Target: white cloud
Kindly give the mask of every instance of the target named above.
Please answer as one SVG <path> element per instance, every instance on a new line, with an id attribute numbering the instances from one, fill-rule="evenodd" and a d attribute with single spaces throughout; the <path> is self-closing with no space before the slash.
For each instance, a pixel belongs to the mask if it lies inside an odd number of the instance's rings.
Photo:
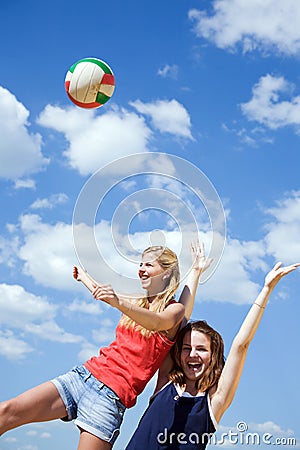
<path id="1" fill-rule="evenodd" d="M 52 436 L 51 434 L 47 432 L 42 432 L 44 433 L 41 433 L 40 437 L 44 439 L 48 439 L 52 437 Z"/>
<path id="2" fill-rule="evenodd" d="M 263 271 L 262 278 L 268 269 L 266 258 L 272 256 L 277 259 L 282 259 L 284 263 L 299 261 L 300 248 L 298 236 L 300 235 L 300 192 L 294 192 L 276 203 L 274 207 L 264 208 L 263 212 L 271 217 L 265 229 L 265 234 L 260 241 L 240 241 L 227 236 L 227 241 L 222 258 L 213 276 L 201 287 L 202 297 L 209 301 L 225 301 L 240 304 L 251 302 L 257 294 L 260 287 L 252 277 L 256 276 L 258 271 Z M 102 220 L 93 227 L 83 224 L 79 226 L 80 232 L 75 235 L 76 250 L 81 263 L 98 282 L 110 282 L 117 292 L 140 292 L 140 286 L 137 275 L 140 252 L 151 243 L 151 232 L 139 230 L 128 234 L 126 222 L 124 229 L 113 227 L 110 222 Z M 25 263 L 26 273 L 34 278 L 38 283 L 58 289 L 75 290 L 83 289 L 83 295 L 89 295 L 85 288 L 75 282 L 72 277 L 72 266 L 76 261 L 71 226 L 63 223 L 45 224 L 37 215 L 27 215 L 21 217 L 19 226 L 11 227 L 12 233 L 19 233 L 18 239 L 24 243 L 16 253 Z M 189 242 L 196 237 L 194 228 L 188 222 L 183 220 L 180 231 L 171 227 L 163 230 L 164 242 L 179 255 L 183 278 L 187 274 L 190 266 Z M 98 304 L 89 304 L 75 299 L 68 307 L 69 313 L 84 312 L 90 314 L 103 313 Z M 201 234 L 200 240 L 204 240 L 207 254 L 211 244 L 211 231 L 205 228 L 205 222 L 198 216 L 197 221 Z M 177 205 L 171 203 L 167 206 L 169 213 L 180 215 L 176 210 Z M 43 322 L 49 321 L 51 318 L 45 318 Z"/>
<path id="3" fill-rule="evenodd" d="M 87 314 L 92 316 L 96 316 L 101 314 L 102 312 L 101 305 L 100 307 L 100 302 L 92 301 L 87 302 L 75 300 L 73 302 L 68 305 L 67 305 L 66 309 L 71 312 L 78 312 L 81 314 Z"/>
<path id="4" fill-rule="evenodd" d="M 84 342 L 80 351 L 79 350 L 77 357 L 79 362 L 80 361 L 86 361 L 92 357 L 99 354 L 99 346 L 86 342 L 85 343 Z"/>
<path id="5" fill-rule="evenodd" d="M 31 436 L 37 436 L 38 432 L 35 430 L 28 430 L 26 433 L 26 435 Z"/>
<path id="6" fill-rule="evenodd" d="M 201 286 L 201 298 L 206 300 L 219 301 L 223 301 L 238 304 L 247 304 L 253 302 L 257 295 L 261 285 L 251 280 L 251 273 L 256 270 L 267 271 L 267 264 L 264 262 L 265 252 L 264 242 L 241 242 L 235 239 L 231 239 L 228 237 L 224 252 L 218 268 L 208 282 Z"/>
<path id="7" fill-rule="evenodd" d="M 12 331 L 4 331 L 0 330 L 0 355 L 5 356 L 7 359 L 20 361 L 19 360 L 24 358 L 27 354 L 33 351 L 32 347 L 22 339 L 15 336 Z"/>
<path id="8" fill-rule="evenodd" d="M 58 307 L 50 303 L 44 298 L 33 294 L 27 291 L 21 285 L 14 285 L 0 284 L 0 308 L 1 312 L 0 319 L 0 324 L 8 329 L 0 332 L 0 353 L 10 359 L 24 358 L 26 354 L 34 350 L 26 341 L 29 334 L 37 336 L 41 339 L 63 343 L 81 343 L 85 340 L 80 336 L 69 333 L 59 326 L 55 321 L 58 311 Z"/>
<path id="9" fill-rule="evenodd" d="M 78 170 L 81 175 L 88 175 L 94 173 L 100 168 L 116 159 L 136 153 L 139 153 L 148 151 L 148 143 L 151 136 L 151 130 L 147 127 L 143 118 L 134 113 L 126 111 L 125 109 L 112 109 L 102 115 L 98 115 L 93 111 L 89 111 L 72 108 L 65 109 L 58 107 L 48 105 L 39 116 L 38 123 L 43 126 L 53 129 L 64 134 L 69 146 L 64 153 L 72 168 Z M 123 170 L 129 169 L 123 167 Z"/>
<path id="10" fill-rule="evenodd" d="M 130 103 L 139 113 L 151 116 L 153 126 L 161 132 L 166 132 L 181 138 L 187 138 L 193 140 L 193 137 L 191 133 L 191 121 L 188 113 L 184 106 L 174 99 L 169 101 L 165 100 L 158 100 L 151 103 L 143 103 L 140 99 Z"/>
<path id="11" fill-rule="evenodd" d="M 266 226 L 267 232 L 265 239 L 268 253 L 274 255 L 275 259 L 281 261 L 285 264 L 289 264 L 300 261 L 300 191 L 290 192 L 285 198 L 277 201 L 275 206 L 270 208 L 265 209 L 265 213 L 269 214 L 273 219 Z"/>
<path id="12" fill-rule="evenodd" d="M 55 322 L 52 320 L 48 321 L 44 321 L 38 324 L 34 323 L 25 324 L 24 329 L 25 331 L 35 335 L 42 339 L 55 342 L 66 343 L 78 343 L 83 342 L 84 339 L 81 336 L 72 334 L 67 332 L 63 329 Z"/>
<path id="13" fill-rule="evenodd" d="M 17 442 L 17 438 L 13 437 L 9 437 L 11 436 L 7 437 L 2 438 L 7 442 L 11 443 L 14 442 L 14 443 Z"/>
<path id="14" fill-rule="evenodd" d="M 60 194 L 54 194 L 52 195 L 48 198 L 44 198 L 42 199 L 38 198 L 35 202 L 31 204 L 30 208 L 33 209 L 52 209 L 57 205 L 66 203 L 68 201 L 68 197 L 67 195 L 63 193 L 58 193 Z"/>
<path id="15" fill-rule="evenodd" d="M 80 351 L 78 354 L 78 360 L 81 361 L 87 360 L 93 356 L 99 354 L 99 347 L 103 347 L 103 345 L 107 345 L 115 339 L 115 334 L 116 324 L 112 320 L 103 318 L 101 321 L 101 327 L 98 329 L 92 329 L 92 338 L 95 343 L 96 344 L 84 341 L 82 345 Z"/>
<path id="16" fill-rule="evenodd" d="M 178 73 L 178 66 L 174 64 L 175 65 L 171 65 L 167 64 L 165 66 L 158 70 L 157 74 L 162 77 L 165 78 L 177 79 Z"/>
<path id="17" fill-rule="evenodd" d="M 270 433 L 277 437 L 282 436 L 290 436 L 294 434 L 293 430 L 289 429 L 285 430 L 279 425 L 270 420 L 262 423 L 249 423 L 249 429 L 252 430 L 262 433 Z"/>
<path id="18" fill-rule="evenodd" d="M 0 319 L 1 324 L 7 325 L 19 328 L 23 328 L 26 323 L 30 323 L 40 319 L 47 320 L 52 319 L 56 313 L 56 307 L 47 302 L 45 298 L 34 295 L 28 292 L 20 285 L 16 285 L 0 284 L 0 308 L 1 312 Z"/>
<path id="19" fill-rule="evenodd" d="M 1 138 L 0 143 L 0 178 L 14 180 L 40 171 L 49 162 L 41 153 L 42 140 L 39 134 L 30 133 L 28 119 L 29 113 L 22 103 L 17 100 L 15 96 L 6 89 L 0 86 L 0 134 Z"/>
<path id="20" fill-rule="evenodd" d="M 127 236 L 114 231 L 113 241 L 110 223 L 101 220 L 92 231 L 87 225 L 81 229 L 80 238 L 85 245 L 77 247 L 81 261 L 91 275 L 98 281 L 111 283 L 117 292 L 140 292 L 140 287 L 137 274 L 139 260 L 135 261 L 136 254 L 132 257 L 133 248 L 137 252 L 150 245 L 148 232 L 137 232 L 130 235 L 130 242 L 127 241 Z M 38 216 L 22 216 L 21 221 L 21 230 L 24 234 L 25 244 L 21 247 L 20 256 L 25 262 L 26 272 L 39 283 L 59 289 L 76 289 L 77 285 L 71 277 L 72 264 L 70 255 L 73 251 L 71 239 L 71 227 L 64 224 L 51 225 L 42 223 Z M 236 240 L 228 240 L 222 260 L 210 283 L 206 283 L 202 289 L 203 298 L 208 300 L 223 301 L 238 303 L 248 303 L 257 292 L 258 287 L 250 278 L 251 269 L 264 268 L 263 259 L 264 249 L 261 243 L 249 242 L 241 243 Z M 195 238 L 195 232 L 186 224 L 179 232 L 172 230 L 164 231 L 167 246 L 175 250 L 180 258 L 182 277 L 186 275 L 190 267 L 189 242 Z M 68 306 L 70 313 L 85 310 L 86 313 L 95 313 L 97 303 L 86 306 L 84 302 L 75 301 Z M 101 249 L 101 256 L 87 245 L 94 232 Z M 200 238 L 205 241 L 207 253 L 210 245 L 210 232 L 202 233 Z M 31 332 L 41 332 L 42 327 L 30 327 Z M 117 242 L 118 252 L 114 249 Z M 182 248 L 183 239 L 186 248 Z M 124 265 L 124 257 L 128 259 Z M 41 260 L 47 262 L 41 265 Z"/>
<path id="21" fill-rule="evenodd" d="M 294 0 L 285 0 L 281 2 L 277 0 L 216 0 L 212 2 L 213 12 L 210 14 L 205 11 L 193 9 L 189 11 L 189 18 L 195 23 L 194 30 L 197 36 L 205 38 L 214 43 L 217 47 L 225 49 L 234 50 L 240 45 L 244 53 L 258 50 L 264 53 L 268 53 L 272 51 L 279 53 L 290 55 L 298 54 L 300 50 L 300 30 L 299 26 L 300 18 L 300 3 Z"/>
<path id="22" fill-rule="evenodd" d="M 168 174 L 172 176 L 178 176 L 180 175 L 176 174 L 176 169 L 172 160 L 167 154 L 158 154 L 160 155 L 155 155 L 155 158 L 148 158 L 147 163 L 146 170 L 149 170 L 159 174 L 164 173 Z M 152 181 L 155 177 L 156 176 L 152 176 Z M 150 184 L 151 187 L 153 185 L 152 182 Z M 148 179 L 150 182 L 150 176 Z"/>
<path id="23" fill-rule="evenodd" d="M 36 215 L 25 215 L 20 218 L 20 230 L 23 235 L 24 243 L 19 250 L 18 256 L 25 262 L 24 267 L 24 272 L 28 275 L 33 277 L 35 281 L 45 286 L 60 289 L 74 288 L 75 281 L 72 277 L 72 269 L 74 264 L 77 260 L 73 245 L 71 225 L 59 222 L 53 225 L 43 223 L 40 217 Z"/>
<path id="24" fill-rule="evenodd" d="M 228 133 L 232 133 L 237 136 L 242 143 L 252 147 L 257 147 L 258 143 L 271 144 L 274 142 L 274 138 L 267 132 L 266 127 L 260 125 L 256 126 L 251 129 L 245 127 L 239 128 L 234 124 L 234 126 L 230 127 L 226 124 L 222 123 L 222 129 Z"/>
<path id="25" fill-rule="evenodd" d="M 19 237 L 17 236 L 13 236 L 9 239 L 4 239 L 4 237 L 0 236 L 0 264 L 5 264 L 9 267 L 13 267 L 16 261 L 16 256 L 18 251 L 19 245 Z"/>
<path id="26" fill-rule="evenodd" d="M 36 187 L 35 181 L 31 179 L 19 179 L 15 181 L 15 186 L 14 184 L 15 189 L 24 189 L 22 188 L 31 189 L 35 189 Z"/>
<path id="27" fill-rule="evenodd" d="M 290 436 L 294 436 L 295 432 L 291 429 L 284 430 L 281 426 L 270 420 L 265 422 L 261 423 L 250 422 L 245 424 L 247 432 L 252 433 L 256 433 L 259 435 L 261 442 L 264 435 L 272 435 L 265 438 L 270 438 L 269 442 L 265 442 L 266 445 L 272 443 L 270 442 L 275 442 L 275 438 L 282 438 Z M 237 424 L 232 426 L 226 426 L 219 424 L 218 429 L 217 436 L 223 433 L 224 438 L 226 434 L 230 436 L 232 433 L 236 433 L 238 430 Z M 233 446 L 233 442 L 231 442 L 231 446 Z M 249 439 L 251 436 L 249 433 Z M 244 423 L 243 421 L 239 423 Z M 230 444 L 230 441 L 227 442 Z"/>
<path id="28" fill-rule="evenodd" d="M 300 130 L 300 95 L 296 96 L 292 96 L 292 92 L 293 86 L 284 79 L 284 77 L 275 77 L 268 74 L 259 79 L 258 83 L 252 88 L 252 97 L 250 101 L 242 104 L 241 105 L 242 112 L 246 115 L 248 119 L 256 121 L 272 129 L 276 129 L 280 127 L 291 125 Z M 280 94 L 285 94 L 290 96 L 289 100 L 280 99 Z"/>
<path id="29" fill-rule="evenodd" d="M 115 325 L 111 320 L 111 322 L 106 325 L 106 326 L 103 324 L 100 329 L 96 330 L 92 330 L 92 335 L 95 342 L 99 345 L 108 344 L 106 343 L 112 342 L 115 337 Z"/>

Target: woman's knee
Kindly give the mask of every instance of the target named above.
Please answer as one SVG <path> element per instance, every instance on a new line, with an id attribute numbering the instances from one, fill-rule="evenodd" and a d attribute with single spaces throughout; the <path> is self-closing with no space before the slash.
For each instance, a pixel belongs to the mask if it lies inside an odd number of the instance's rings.
<path id="1" fill-rule="evenodd" d="M 0 402 L 0 418 L 8 417 L 12 412 L 14 408 L 13 403 L 14 405 L 13 398 L 12 400 L 8 400 Z"/>
<path id="2" fill-rule="evenodd" d="M 16 418 L 16 403 L 15 399 L 10 399 L 12 400 L 8 400 L 0 402 L 0 435 L 12 428 L 14 427 L 14 422 Z"/>

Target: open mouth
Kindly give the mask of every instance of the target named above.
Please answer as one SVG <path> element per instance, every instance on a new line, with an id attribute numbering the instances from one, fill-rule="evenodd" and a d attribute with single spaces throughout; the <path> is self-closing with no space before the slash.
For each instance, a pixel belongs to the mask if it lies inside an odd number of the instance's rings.
<path id="1" fill-rule="evenodd" d="M 189 369 L 195 371 L 195 372 L 200 370 L 202 366 L 202 365 L 203 364 L 194 362 L 190 362 L 187 364 Z"/>
<path id="2" fill-rule="evenodd" d="M 143 281 L 145 281 L 149 279 L 149 277 L 147 276 L 140 276 L 140 279 Z"/>

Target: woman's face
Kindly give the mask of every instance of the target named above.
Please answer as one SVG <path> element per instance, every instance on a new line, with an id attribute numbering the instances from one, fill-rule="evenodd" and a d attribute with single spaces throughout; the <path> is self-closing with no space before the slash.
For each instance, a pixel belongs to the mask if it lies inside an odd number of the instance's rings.
<path id="1" fill-rule="evenodd" d="M 140 278 L 143 289 L 147 290 L 151 295 L 156 295 L 164 290 L 166 283 L 167 277 L 164 269 L 160 265 L 157 260 L 156 255 L 152 252 L 147 252 L 142 258 L 139 269 L 138 274 Z"/>
<path id="2" fill-rule="evenodd" d="M 208 367 L 211 359 L 211 346 L 210 337 L 203 333 L 195 330 L 190 330 L 192 331 L 186 333 L 184 337 L 183 342 L 181 354 L 181 366 L 187 381 L 194 382 L 200 378 Z"/>

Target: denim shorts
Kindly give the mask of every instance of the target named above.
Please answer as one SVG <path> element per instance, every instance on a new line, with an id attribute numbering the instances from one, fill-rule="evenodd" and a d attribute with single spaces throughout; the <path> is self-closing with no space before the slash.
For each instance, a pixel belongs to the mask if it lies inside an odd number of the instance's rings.
<path id="1" fill-rule="evenodd" d="M 74 419 L 74 423 L 80 428 L 88 432 L 113 445 L 118 436 L 124 413 L 126 408 L 121 402 L 118 396 L 108 387 L 93 376 L 84 365 L 80 365 L 75 367 L 67 373 L 50 380 L 56 387 L 65 405 L 67 413 L 67 417 L 61 420 L 70 421 Z"/>

